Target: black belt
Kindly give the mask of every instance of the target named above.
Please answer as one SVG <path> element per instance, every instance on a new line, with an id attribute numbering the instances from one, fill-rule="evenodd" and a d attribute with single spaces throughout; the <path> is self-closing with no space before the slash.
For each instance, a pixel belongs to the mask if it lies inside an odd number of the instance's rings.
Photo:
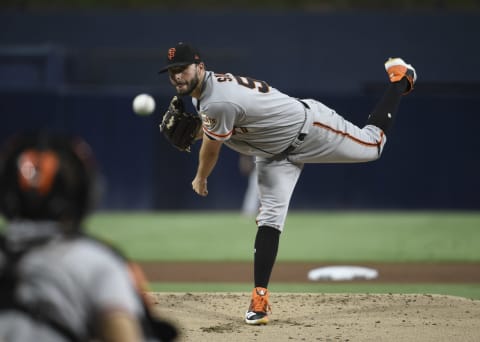
<path id="1" fill-rule="evenodd" d="M 282 156 L 283 154 L 286 155 L 295 149 L 298 146 L 291 145 L 288 147 L 282 152 L 281 151 Z M 306 135 L 306 133 L 300 133 L 297 138 L 296 140 L 303 141 L 305 139 Z"/>
<path id="2" fill-rule="evenodd" d="M 274 160 L 281 160 L 286 158 L 288 154 L 298 147 L 298 145 L 297 145 L 291 144 L 293 145 L 288 146 L 285 150 L 278 154 L 273 157 Z M 305 133 L 299 133 L 299 134 L 295 140 L 295 141 L 299 141 L 303 142 L 307 134 Z M 299 99 L 297 99 L 306 109 L 310 109 L 310 108 L 307 103 Z"/>
<path id="3" fill-rule="evenodd" d="M 273 157 L 274 160 L 282 160 L 286 158 L 288 154 L 298 147 L 298 145 L 293 145 L 293 144 L 289 146 L 285 149 L 285 150 L 278 154 L 274 156 Z M 301 141 L 303 142 L 307 134 L 305 133 L 300 133 L 295 140 L 296 141 Z"/>

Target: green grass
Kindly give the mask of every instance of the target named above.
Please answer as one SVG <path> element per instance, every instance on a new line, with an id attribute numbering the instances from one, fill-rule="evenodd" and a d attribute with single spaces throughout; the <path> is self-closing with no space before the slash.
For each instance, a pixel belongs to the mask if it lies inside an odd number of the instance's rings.
<path id="1" fill-rule="evenodd" d="M 432 284 L 428 283 L 416 284 L 361 284 L 357 283 L 335 284 L 326 284 L 324 283 L 312 284 L 272 283 L 269 287 L 272 294 L 281 292 L 294 293 L 366 293 L 387 294 L 391 293 L 402 294 L 433 294 L 457 296 L 471 299 L 480 300 L 480 284 Z M 161 292 L 250 292 L 251 288 L 251 284 L 239 283 L 152 283 L 151 286 L 152 291 Z"/>
<path id="2" fill-rule="evenodd" d="M 280 244 L 278 261 L 369 262 L 480 262 L 480 212 L 349 212 L 338 211 L 334 212 L 290 212 Z M 127 255 L 136 260 L 195 261 L 251 261 L 256 228 L 254 221 L 234 212 L 196 211 L 192 212 L 108 212 L 95 214 L 87 222 L 90 232 L 113 243 L 122 249 Z"/>
<path id="3" fill-rule="evenodd" d="M 290 212 L 280 244 L 278 261 L 361 262 L 480 262 L 480 212 L 370 211 L 354 212 L 344 211 L 320 212 Z M 251 261 L 256 227 L 253 219 L 248 219 L 235 212 L 214 211 L 176 212 L 99 212 L 89 218 L 86 225 L 91 233 L 114 244 L 134 260 L 183 261 Z M 357 293 L 422 293 L 452 295 L 480 300 L 480 284 L 409 284 L 309 283 L 301 284 L 273 283 L 269 285 L 272 292 Z M 152 290 L 167 292 L 249 292 L 252 284 L 228 283 L 152 283 Z"/>
<path id="4" fill-rule="evenodd" d="M 366 262 L 480 262 L 480 212 L 376 212 L 372 211 L 356 212 L 339 211 L 333 212 L 291 212 L 282 235 L 278 261 Z M 251 261 L 256 228 L 254 221 L 234 212 L 195 211 L 191 212 L 157 212 L 97 213 L 87 222 L 93 234 L 110 241 L 125 251 L 127 255 L 136 260 L 185 261 Z M 451 295 L 480 300 L 480 284 L 412 284 L 306 283 L 272 283 L 269 288 L 273 292 L 352 293 L 418 293 Z M 237 283 L 152 283 L 152 290 L 164 292 L 249 292 L 253 284 Z"/>

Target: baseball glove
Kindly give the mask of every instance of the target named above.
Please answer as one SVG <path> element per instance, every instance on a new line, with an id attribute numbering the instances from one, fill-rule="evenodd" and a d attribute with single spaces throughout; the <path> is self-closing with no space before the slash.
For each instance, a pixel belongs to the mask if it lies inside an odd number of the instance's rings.
<path id="1" fill-rule="evenodd" d="M 184 105 L 181 99 L 176 96 L 174 96 L 168 108 L 163 117 L 161 124 L 159 125 L 160 130 L 171 144 L 181 151 L 185 151 L 190 152 L 190 148 L 194 141 L 198 131 L 202 124 L 202 121 L 198 115 L 184 112 Z"/>

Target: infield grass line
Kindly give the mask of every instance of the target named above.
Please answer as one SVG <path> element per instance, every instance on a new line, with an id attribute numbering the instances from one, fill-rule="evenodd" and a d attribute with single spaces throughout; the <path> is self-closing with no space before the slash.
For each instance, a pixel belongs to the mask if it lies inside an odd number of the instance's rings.
<path id="1" fill-rule="evenodd" d="M 285 229 L 281 237 L 278 261 L 367 262 L 480 262 L 480 212 L 412 211 L 326 211 L 310 212 L 292 211 L 288 217 Z M 251 261 L 256 228 L 253 218 L 246 218 L 237 212 L 213 211 L 159 211 L 157 212 L 102 212 L 94 214 L 87 222 L 87 226 L 92 234 L 111 242 L 121 249 L 130 257 L 137 260 L 180 261 Z"/>
<path id="2" fill-rule="evenodd" d="M 268 287 L 273 297 L 277 293 L 341 293 L 350 294 L 354 293 L 377 294 L 421 294 L 434 295 L 432 294 L 457 296 L 475 300 L 480 300 L 480 284 L 450 284 L 434 283 L 412 284 L 390 284 L 386 283 L 378 284 L 314 284 L 273 283 Z M 247 283 L 174 283 L 167 282 L 165 283 L 150 283 L 151 292 L 243 292 L 250 293 L 253 284 Z"/>

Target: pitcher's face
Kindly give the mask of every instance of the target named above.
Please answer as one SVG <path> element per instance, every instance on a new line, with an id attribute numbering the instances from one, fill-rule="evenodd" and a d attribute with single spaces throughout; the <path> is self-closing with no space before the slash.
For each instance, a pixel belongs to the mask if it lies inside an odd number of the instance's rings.
<path id="1" fill-rule="evenodd" d="M 168 69 L 169 77 L 171 83 L 175 88 L 178 95 L 190 95 L 198 87 L 200 80 L 200 75 L 201 69 L 198 64 L 193 63 L 185 66 L 181 66 L 173 67 Z"/>

